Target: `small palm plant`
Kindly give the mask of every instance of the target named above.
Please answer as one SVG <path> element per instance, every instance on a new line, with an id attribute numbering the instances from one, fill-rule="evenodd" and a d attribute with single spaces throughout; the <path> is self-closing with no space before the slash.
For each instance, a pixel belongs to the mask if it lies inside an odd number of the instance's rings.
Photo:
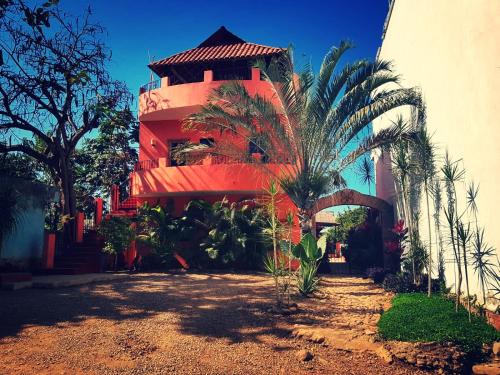
<path id="1" fill-rule="evenodd" d="M 475 232 L 472 240 L 471 263 L 476 274 L 482 291 L 483 303 L 486 303 L 487 296 L 486 291 L 489 283 L 489 279 L 498 280 L 498 276 L 495 263 L 492 261 L 496 256 L 496 249 L 487 244 L 484 238 L 484 229 L 480 229 Z"/>
<path id="2" fill-rule="evenodd" d="M 457 236 L 461 245 L 463 252 L 463 264 L 465 273 L 466 291 L 467 305 L 469 320 L 470 323 L 471 321 L 470 294 L 469 285 L 468 271 L 467 251 L 471 238 L 470 224 L 465 225 L 461 219 L 459 218 L 457 222 L 457 226 L 456 230 L 457 232 Z"/>
<path id="3" fill-rule="evenodd" d="M 426 205 L 428 229 L 428 266 L 427 264 L 428 272 L 428 297 L 431 297 L 432 285 L 432 240 L 431 217 L 429 198 L 431 193 L 432 183 L 436 173 L 435 162 L 435 148 L 428 133 L 426 128 L 422 127 L 417 134 L 415 140 L 418 159 L 418 166 L 419 172 L 422 178 L 426 201 Z"/>
<path id="4" fill-rule="evenodd" d="M 456 302 L 455 307 L 457 312 L 460 303 L 462 279 L 462 265 L 460 249 L 461 243 L 457 233 L 459 217 L 458 212 L 458 206 L 456 188 L 456 183 L 462 180 L 465 174 L 465 170 L 461 169 L 457 161 L 452 161 L 448 153 L 446 151 L 443 165 L 442 165 L 441 169 L 444 179 L 447 201 L 447 207 L 444 208 L 444 212 L 450 233 L 450 242 L 451 242 L 456 264 L 456 271 L 457 279 L 455 284 L 456 296 Z"/>
<path id="5" fill-rule="evenodd" d="M 367 184 L 368 186 L 368 190 L 370 196 L 371 194 L 371 186 L 374 182 L 375 178 L 374 175 L 373 164 L 366 155 L 362 160 L 358 167 L 356 171 L 362 183 Z"/>
<path id="6" fill-rule="evenodd" d="M 445 274 L 445 263 L 443 241 L 441 230 L 441 213 L 443 208 L 442 205 L 442 187 L 439 178 L 435 178 L 433 182 L 432 190 L 432 194 L 434 206 L 434 215 L 436 238 L 436 244 L 438 251 L 438 278 L 442 286 L 446 285 Z"/>
<path id="7" fill-rule="evenodd" d="M 391 148 L 391 155 L 392 169 L 395 179 L 395 185 L 399 198 L 399 202 L 403 216 L 407 223 L 409 231 L 409 256 L 411 263 L 411 269 L 414 283 L 417 284 L 416 249 L 418 248 L 417 229 L 415 223 L 419 220 L 415 220 L 412 203 L 412 181 L 417 169 L 417 164 L 412 154 L 412 142 L 408 139 L 402 139 L 393 144 Z M 404 128 L 408 126 L 401 116 L 398 116 L 397 120 L 392 124 L 400 128 Z"/>

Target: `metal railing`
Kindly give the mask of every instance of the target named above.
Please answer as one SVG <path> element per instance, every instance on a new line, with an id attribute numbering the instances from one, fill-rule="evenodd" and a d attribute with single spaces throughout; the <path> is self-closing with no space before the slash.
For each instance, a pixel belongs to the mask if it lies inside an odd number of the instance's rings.
<path id="1" fill-rule="evenodd" d="M 134 171 L 139 171 L 148 170 L 159 167 L 159 159 L 151 159 L 149 160 L 143 160 L 138 162 L 134 167 Z"/>
<path id="2" fill-rule="evenodd" d="M 275 163 L 278 164 L 290 164 L 291 162 L 290 158 L 285 157 L 281 160 L 276 160 L 274 161 L 266 159 L 265 155 L 253 154 L 246 157 L 236 156 L 230 156 L 217 154 L 203 153 L 189 153 L 179 160 L 177 166 L 208 165 L 237 164 Z M 134 171 L 144 171 L 160 167 L 159 166 L 159 159 L 153 159 L 149 160 L 144 160 L 137 163 L 134 168 Z"/>
<path id="3" fill-rule="evenodd" d="M 157 89 L 161 87 L 161 80 L 154 80 L 156 81 L 152 81 L 145 84 L 140 87 L 140 93 L 148 92 L 152 90 Z"/>

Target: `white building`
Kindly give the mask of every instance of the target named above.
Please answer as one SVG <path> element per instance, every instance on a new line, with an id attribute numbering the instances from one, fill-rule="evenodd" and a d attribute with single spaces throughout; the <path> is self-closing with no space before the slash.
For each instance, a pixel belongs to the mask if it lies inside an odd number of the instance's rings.
<path id="1" fill-rule="evenodd" d="M 465 183 L 473 181 L 480 186 L 478 201 L 480 227 L 484 225 L 487 242 L 498 250 L 500 245 L 500 109 L 500 0 L 392 0 L 387 18 L 379 51 L 379 58 L 393 61 L 396 72 L 401 75 L 401 84 L 406 87 L 420 87 L 427 105 L 427 126 L 435 144 L 439 147 L 441 156 L 448 150 L 453 159 L 461 159 L 466 172 L 466 179 L 459 187 L 460 210 L 464 210 L 466 201 Z M 377 196 L 394 203 L 394 186 L 391 174 L 387 167 L 387 157 L 383 160 L 375 157 Z M 387 126 L 397 116 L 395 110 L 374 122 L 375 132 Z M 454 255 L 448 245 L 446 274 L 449 285 L 453 284 L 454 276 L 452 264 Z M 420 223 L 422 240 L 427 239 L 426 220 Z M 470 267 L 471 278 L 477 292 L 477 278 Z M 425 204 L 422 208 L 422 221 L 426 217 Z M 434 250 L 433 259 L 437 258 Z"/>

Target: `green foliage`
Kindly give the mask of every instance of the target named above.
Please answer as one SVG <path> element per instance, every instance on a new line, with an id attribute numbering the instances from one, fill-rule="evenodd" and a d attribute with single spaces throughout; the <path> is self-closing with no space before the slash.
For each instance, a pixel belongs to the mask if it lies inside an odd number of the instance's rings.
<path id="1" fill-rule="evenodd" d="M 75 187 L 77 191 L 78 205 L 83 208 L 87 208 L 86 212 L 94 210 L 88 207 L 94 196 L 108 197 L 113 184 L 117 184 L 120 188 L 121 197 L 125 196 L 129 176 L 132 171 L 137 160 L 137 153 L 133 145 L 136 141 L 136 130 L 137 124 L 133 114 L 128 108 L 113 113 L 100 124 L 96 136 L 86 139 L 81 147 L 75 152 Z"/>
<path id="2" fill-rule="evenodd" d="M 8 154 L 0 154 L 0 176 L 9 176 L 23 178 L 29 180 L 35 181 L 39 180 L 40 168 L 40 164 L 36 160 L 29 156 L 21 153 L 10 153 Z"/>
<path id="3" fill-rule="evenodd" d="M 319 281 L 316 275 L 318 268 L 318 262 L 324 255 L 326 248 L 326 236 L 321 236 L 317 241 L 311 233 L 306 233 L 302 238 L 300 242 L 292 248 L 292 253 L 294 257 L 299 259 L 301 264 L 298 276 L 298 288 L 300 293 L 307 296 L 316 290 Z"/>
<path id="4" fill-rule="evenodd" d="M 313 293 L 317 290 L 319 282 L 319 278 L 317 277 L 318 265 L 313 263 L 307 263 L 306 265 L 302 264 L 297 281 L 297 286 L 299 291 L 302 295 L 307 296 Z"/>
<path id="5" fill-rule="evenodd" d="M 138 220 L 138 234 L 137 239 L 148 246 L 157 253 L 163 255 L 171 255 L 175 250 L 182 234 L 182 229 L 178 219 L 174 217 L 169 206 L 163 207 L 159 206 L 151 207 L 146 203 L 139 209 Z"/>
<path id="6" fill-rule="evenodd" d="M 362 60 L 344 64 L 340 60 L 353 47 L 351 43 L 343 41 L 325 55 L 317 75 L 308 63 L 296 74 L 297 67 L 293 63 L 293 53 L 291 49 L 270 61 L 259 61 L 254 65 L 261 70 L 262 79 L 269 83 L 272 99 L 249 93 L 243 84 L 237 81 L 226 83 L 213 90 L 208 103 L 198 112 L 186 119 L 185 126 L 190 129 L 244 135 L 247 141 L 256 142 L 263 156 L 259 166 L 278 179 L 281 187 L 299 209 L 299 219 L 302 230 L 307 232 L 312 208 L 320 196 L 346 184 L 341 174 L 360 157 L 375 149 L 386 146 L 406 135 L 408 129 L 392 126 L 374 134 L 369 129 L 370 123 L 381 115 L 395 108 L 407 105 L 418 109 L 418 122 L 424 121 L 425 115 L 420 93 L 415 89 L 399 88 L 380 92 L 380 88 L 388 83 L 398 83 L 398 77 L 393 71 L 390 63 L 386 61 L 371 62 Z M 232 142 L 217 142 L 210 150 L 217 154 L 248 159 L 248 152 Z M 282 167 L 276 172 L 276 164 Z"/>
<path id="7" fill-rule="evenodd" d="M 204 234 L 200 240 L 200 247 L 211 259 L 212 266 L 221 267 L 254 268 L 262 264 L 262 259 L 268 244 L 263 235 L 263 231 L 266 225 L 266 216 L 263 208 L 253 207 L 253 202 L 231 203 L 226 199 L 221 200 L 212 204 L 202 201 L 192 201 L 186 206 L 185 215 L 183 219 L 184 223 L 190 223 Z"/>
<path id="8" fill-rule="evenodd" d="M 77 17 L 67 14 L 62 7 L 56 6 L 57 0 L 50 0 L 39 6 L 19 0 L 3 2 L 0 8 L 0 33 L 2 37 L 2 46 L 0 56 L 0 86 L 1 90 L 0 111 L 0 153 L 22 153 L 36 160 L 53 184 L 60 188 L 61 203 L 59 207 L 63 216 L 75 217 L 77 207 L 74 183 L 74 161 L 75 151 L 80 142 L 117 110 L 125 109 L 130 103 L 132 98 L 125 85 L 111 78 L 108 71 L 111 52 L 103 43 L 104 28 L 92 21 L 90 8 Z M 74 225 L 66 225 L 64 239 L 71 240 L 74 236 Z"/>
<path id="9" fill-rule="evenodd" d="M 11 187 L 6 187 L 2 186 L 0 192 L 0 250 L 1 250 L 3 242 L 7 236 L 15 231 L 23 219 L 23 215 L 22 197 L 17 190 Z"/>
<path id="10" fill-rule="evenodd" d="M 363 207 L 358 207 L 353 209 L 349 209 L 337 215 L 336 218 L 338 225 L 331 228 L 327 231 L 328 240 L 331 241 L 345 243 L 347 240 L 349 232 L 354 228 L 359 226 L 364 223 L 367 217 L 367 208 Z"/>
<path id="11" fill-rule="evenodd" d="M 456 314 L 453 302 L 441 296 L 435 296 L 427 297 L 423 294 L 417 293 L 399 294 L 393 299 L 391 308 L 383 314 L 378 324 L 380 334 L 384 339 L 417 342 L 452 342 L 459 345 L 467 352 L 480 352 L 483 343 L 490 343 L 500 340 L 500 333 L 486 323 L 485 319 L 474 315 L 469 324 L 467 311 L 461 306 Z"/>
<path id="12" fill-rule="evenodd" d="M 115 255 L 122 253 L 126 250 L 135 236 L 135 232 L 131 227 L 131 222 L 128 218 L 113 216 L 102 222 L 99 228 L 99 234 L 103 236 L 105 241 L 104 252 Z"/>

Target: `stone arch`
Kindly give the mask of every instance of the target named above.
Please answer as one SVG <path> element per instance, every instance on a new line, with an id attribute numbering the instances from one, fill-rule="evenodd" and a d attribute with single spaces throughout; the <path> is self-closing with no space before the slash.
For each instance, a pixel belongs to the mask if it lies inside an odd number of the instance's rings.
<path id="1" fill-rule="evenodd" d="M 391 230 L 394 224 L 394 213 L 393 206 L 384 200 L 375 196 L 367 195 L 351 189 L 344 189 L 330 195 L 320 198 L 316 203 L 312 211 L 313 217 L 317 213 L 327 208 L 342 205 L 357 205 L 376 209 L 380 214 L 380 225 L 382 232 L 382 239 L 385 240 L 390 238 L 391 234 Z M 385 265 L 388 259 L 384 259 Z"/>

